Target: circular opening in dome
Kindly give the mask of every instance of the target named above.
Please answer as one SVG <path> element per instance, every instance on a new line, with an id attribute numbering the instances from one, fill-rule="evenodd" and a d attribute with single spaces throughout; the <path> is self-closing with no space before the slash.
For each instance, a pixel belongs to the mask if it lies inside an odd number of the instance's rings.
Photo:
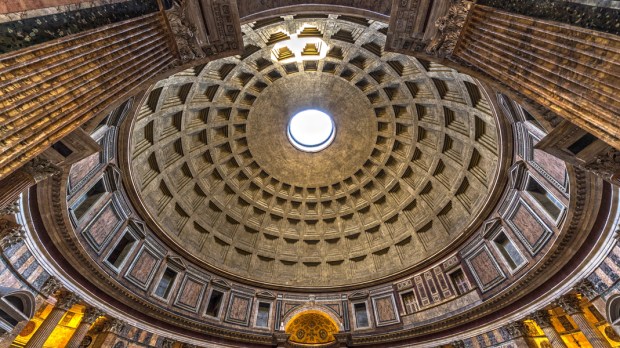
<path id="1" fill-rule="evenodd" d="M 294 115 L 289 122 L 288 127 L 288 137 L 291 142 L 297 149 L 308 152 L 316 152 L 324 149 L 331 144 L 335 136 L 335 125 L 331 117 L 325 113 L 321 111 L 313 109 L 309 109 L 300 112 Z"/>

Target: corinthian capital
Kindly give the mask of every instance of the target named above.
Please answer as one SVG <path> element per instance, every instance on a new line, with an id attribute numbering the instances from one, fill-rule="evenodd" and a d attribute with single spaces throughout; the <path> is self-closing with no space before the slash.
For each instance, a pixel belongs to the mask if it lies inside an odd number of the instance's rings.
<path id="1" fill-rule="evenodd" d="M 568 294 L 561 297 L 554 303 L 559 306 L 570 315 L 578 313 L 583 313 L 583 309 L 582 311 L 579 298 L 576 295 L 572 294 Z"/>
<path id="2" fill-rule="evenodd" d="M 65 292 L 60 295 L 57 302 L 55 306 L 55 308 L 59 308 L 64 310 L 68 310 L 74 305 L 81 301 L 81 300 L 78 296 L 71 292 Z"/>
<path id="3" fill-rule="evenodd" d="M 85 323 L 91 324 L 95 322 L 99 317 L 105 314 L 104 312 L 97 308 L 88 306 L 85 310 L 83 318 L 82 317 L 82 322 Z"/>
<path id="4" fill-rule="evenodd" d="M 582 295 L 590 300 L 591 300 L 598 296 L 599 294 L 596 290 L 593 284 L 587 279 L 584 279 L 575 285 L 574 289 Z"/>
<path id="5" fill-rule="evenodd" d="M 60 174 L 61 170 L 60 168 L 52 163 L 48 160 L 39 157 L 35 157 L 34 159 L 24 165 L 21 170 L 27 173 L 32 176 L 37 183 L 51 176 L 55 175 Z"/>
<path id="6" fill-rule="evenodd" d="M 0 250 L 5 250 L 13 245 L 17 244 L 24 239 L 24 232 L 21 225 L 15 223 L 9 220 L 0 220 Z"/>

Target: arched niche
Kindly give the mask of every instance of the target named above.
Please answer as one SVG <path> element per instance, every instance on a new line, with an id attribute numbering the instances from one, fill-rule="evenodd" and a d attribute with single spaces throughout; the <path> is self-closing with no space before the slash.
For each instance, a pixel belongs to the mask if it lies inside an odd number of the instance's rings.
<path id="1" fill-rule="evenodd" d="M 615 295 L 610 297 L 607 303 L 606 309 L 608 322 L 613 326 L 616 332 L 620 331 L 620 295 Z"/>
<path id="2" fill-rule="evenodd" d="M 328 314 L 320 310 L 310 309 L 298 313 L 290 318 L 285 327 L 285 332 L 290 335 L 288 341 L 294 345 L 309 345 L 323 347 L 328 347 L 332 345 L 336 342 L 335 334 L 339 332 L 339 326 L 335 320 Z"/>
<path id="3" fill-rule="evenodd" d="M 24 290 L 2 287 L 0 287 L 0 330 L 3 330 L 7 332 L 11 331 L 19 322 L 29 320 L 34 315 L 35 309 L 35 297 L 29 292 Z"/>

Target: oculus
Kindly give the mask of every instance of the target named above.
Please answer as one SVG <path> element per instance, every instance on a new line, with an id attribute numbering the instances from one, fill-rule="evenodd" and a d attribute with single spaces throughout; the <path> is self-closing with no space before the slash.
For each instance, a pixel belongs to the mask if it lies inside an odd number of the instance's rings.
<path id="1" fill-rule="evenodd" d="M 313 109 L 309 109 L 297 113 L 291 119 L 288 125 L 287 134 L 290 141 L 297 149 L 307 152 L 317 152 L 323 150 L 331 144 L 335 136 L 335 125 L 331 117 L 325 113 L 321 111 Z"/>

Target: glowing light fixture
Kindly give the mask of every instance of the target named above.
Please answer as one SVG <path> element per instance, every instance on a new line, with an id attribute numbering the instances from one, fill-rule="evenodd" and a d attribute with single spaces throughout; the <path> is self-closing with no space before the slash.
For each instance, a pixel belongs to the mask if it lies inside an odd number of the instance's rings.
<path id="1" fill-rule="evenodd" d="M 291 142 L 297 149 L 308 152 L 317 152 L 324 149 L 330 145 L 334 139 L 335 135 L 335 125 L 331 117 L 325 113 L 321 111 L 313 109 L 309 109 L 300 112 L 294 115 L 289 122 L 288 127 L 288 137 Z"/>

